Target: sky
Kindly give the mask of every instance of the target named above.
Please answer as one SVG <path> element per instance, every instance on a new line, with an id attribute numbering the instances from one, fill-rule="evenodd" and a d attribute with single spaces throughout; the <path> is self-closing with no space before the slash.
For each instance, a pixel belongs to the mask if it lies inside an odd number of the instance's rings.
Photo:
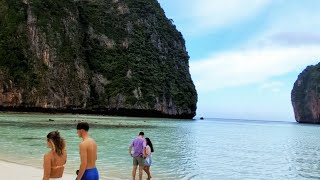
<path id="1" fill-rule="evenodd" d="M 190 58 L 189 62 L 190 72 L 198 94 L 197 113 L 196 117 L 264 120 L 283 121 L 295 121 L 291 100 L 291 91 L 298 76 L 307 66 L 316 64 L 320 62 L 320 0 L 308 0 L 304 1 L 296 0 L 158 0 L 165 12 L 167 17 L 173 20 L 177 28 L 183 35 Z"/>

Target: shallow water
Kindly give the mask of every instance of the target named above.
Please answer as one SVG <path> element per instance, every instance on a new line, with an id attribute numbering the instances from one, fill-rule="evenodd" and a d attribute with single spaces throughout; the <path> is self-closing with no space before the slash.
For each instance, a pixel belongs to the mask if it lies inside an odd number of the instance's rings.
<path id="1" fill-rule="evenodd" d="M 320 179 L 320 126 L 314 125 L 303 125 L 292 122 L 215 119 L 195 120 L 181 120 L 146 118 L 137 118 L 59 114 L 52 115 L 44 114 L 28 114 L 0 113 L 0 159 L 41 167 L 43 155 L 48 149 L 46 145 L 46 136 L 48 132 L 58 129 L 67 142 L 68 157 L 66 171 L 73 173 L 78 169 L 79 161 L 78 144 L 82 141 L 77 136 L 75 127 L 78 121 L 84 120 L 89 122 L 91 126 L 89 132 L 98 144 L 98 158 L 97 165 L 102 179 L 131 179 L 132 160 L 128 153 L 128 146 L 140 131 L 144 131 L 146 136 L 150 138 L 154 144 L 153 165 L 151 169 L 154 180 L 159 179 Z"/>

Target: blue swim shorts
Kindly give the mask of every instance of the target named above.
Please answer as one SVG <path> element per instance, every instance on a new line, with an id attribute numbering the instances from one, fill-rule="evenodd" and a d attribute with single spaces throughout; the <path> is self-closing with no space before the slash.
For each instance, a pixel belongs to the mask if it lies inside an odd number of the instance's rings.
<path id="1" fill-rule="evenodd" d="M 81 180 L 99 180 L 99 174 L 97 168 L 93 168 L 91 169 L 86 169 L 84 173 L 84 175 L 83 175 Z"/>

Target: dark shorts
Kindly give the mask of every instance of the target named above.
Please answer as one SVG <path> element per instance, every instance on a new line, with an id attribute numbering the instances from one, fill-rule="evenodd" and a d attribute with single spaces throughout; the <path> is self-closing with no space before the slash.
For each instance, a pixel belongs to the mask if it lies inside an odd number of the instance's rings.
<path id="1" fill-rule="evenodd" d="M 81 180 L 99 180 L 99 176 L 97 168 L 93 168 L 91 169 L 86 169 L 83 176 Z"/>
<path id="2" fill-rule="evenodd" d="M 144 166 L 144 158 L 140 156 L 136 157 L 133 157 L 133 165 L 135 166 L 139 165 L 140 166 Z"/>

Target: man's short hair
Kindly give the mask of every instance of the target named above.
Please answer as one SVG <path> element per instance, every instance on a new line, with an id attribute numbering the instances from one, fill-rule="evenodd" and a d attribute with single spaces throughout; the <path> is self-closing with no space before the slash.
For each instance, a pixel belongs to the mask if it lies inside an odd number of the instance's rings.
<path id="1" fill-rule="evenodd" d="M 144 132 L 141 132 L 138 134 L 144 136 Z"/>
<path id="2" fill-rule="evenodd" d="M 89 129 L 89 124 L 86 122 L 79 122 L 77 125 L 77 130 L 79 130 L 84 129 L 82 130 L 88 131 Z"/>

